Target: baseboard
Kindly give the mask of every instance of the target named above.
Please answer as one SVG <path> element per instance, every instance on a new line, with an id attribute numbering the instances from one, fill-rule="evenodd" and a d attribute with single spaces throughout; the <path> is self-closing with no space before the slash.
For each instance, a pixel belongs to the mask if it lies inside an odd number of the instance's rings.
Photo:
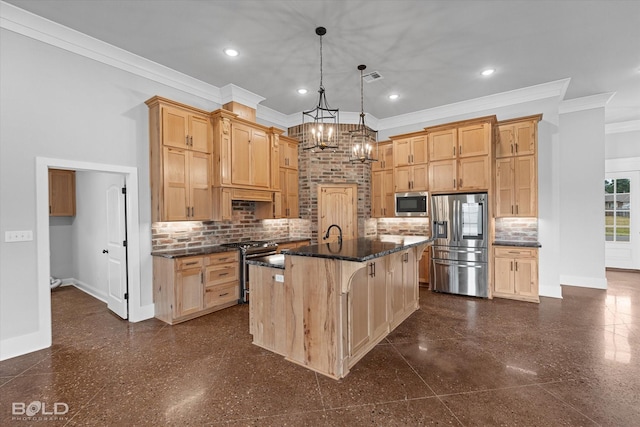
<path id="1" fill-rule="evenodd" d="M 539 289 L 539 296 L 544 297 L 546 297 L 562 299 L 562 291 L 560 286 L 540 286 Z"/>
<path id="2" fill-rule="evenodd" d="M 40 331 L 7 339 L 5 339 L 0 341 L 0 361 L 23 355 L 29 353 L 43 349 L 51 346 L 51 334 L 46 334 Z"/>
<path id="3" fill-rule="evenodd" d="M 76 279 L 66 279 L 62 282 L 64 286 L 65 281 L 69 281 L 69 285 L 70 284 L 92 296 L 97 299 L 98 299 L 106 304 L 107 302 L 107 294 L 83 282 Z"/>
<path id="4" fill-rule="evenodd" d="M 586 277 L 576 276 L 560 275 L 560 281 L 561 285 L 565 285 L 579 287 L 607 290 L 607 279 L 605 278 Z"/>

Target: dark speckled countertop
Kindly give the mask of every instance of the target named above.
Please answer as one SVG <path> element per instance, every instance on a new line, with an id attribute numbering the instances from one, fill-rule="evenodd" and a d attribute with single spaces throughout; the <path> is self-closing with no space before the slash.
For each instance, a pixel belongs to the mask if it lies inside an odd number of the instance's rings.
<path id="1" fill-rule="evenodd" d="M 205 255 L 217 253 L 239 250 L 235 248 L 224 247 L 219 245 L 213 245 L 211 246 L 202 246 L 177 250 L 163 251 L 152 251 L 151 255 L 168 258 L 174 258 Z M 306 241 L 310 240 L 310 238 L 293 238 L 287 239 L 274 240 L 278 244 Z"/>
<path id="2" fill-rule="evenodd" d="M 493 244 L 495 246 L 504 246 L 523 247 L 540 248 L 541 244 L 539 242 L 535 241 L 494 241 Z"/>
<path id="3" fill-rule="evenodd" d="M 425 236 L 379 236 L 375 237 L 371 237 L 343 240 L 342 245 L 337 242 L 329 243 L 325 243 L 292 249 L 286 254 L 294 256 L 304 256 L 336 259 L 348 261 L 361 262 L 380 257 L 411 247 L 426 243 L 430 243 L 433 241 Z"/>

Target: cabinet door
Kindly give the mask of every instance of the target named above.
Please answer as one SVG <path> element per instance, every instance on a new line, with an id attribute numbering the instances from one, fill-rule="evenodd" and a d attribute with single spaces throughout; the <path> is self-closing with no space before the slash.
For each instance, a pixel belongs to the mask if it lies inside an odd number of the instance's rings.
<path id="1" fill-rule="evenodd" d="M 514 204 L 514 172 L 513 168 L 514 162 L 513 158 L 496 159 L 496 196 L 496 206 L 495 217 L 508 217 L 513 216 L 515 212 Z"/>
<path id="2" fill-rule="evenodd" d="M 515 259 L 514 264 L 514 290 L 517 295 L 536 298 L 538 297 L 538 280 L 537 261 L 534 259 Z"/>
<path id="3" fill-rule="evenodd" d="M 191 150 L 205 153 L 211 153 L 211 140 L 212 134 L 211 123 L 208 117 L 196 115 L 188 115 L 189 125 L 189 136 L 190 148 Z"/>
<path id="4" fill-rule="evenodd" d="M 75 185 L 75 171 L 67 170 L 49 169 L 48 173 L 49 181 L 49 212 L 50 216 L 75 216 L 76 210 L 76 204 L 75 200 L 76 196 Z"/>
<path id="5" fill-rule="evenodd" d="M 255 129 L 252 129 L 250 139 L 250 154 L 251 162 L 249 165 L 249 171 L 251 175 L 251 185 L 253 186 L 265 188 L 270 188 L 270 169 L 271 147 L 269 139 L 264 131 Z"/>
<path id="6" fill-rule="evenodd" d="M 496 147 L 495 154 L 496 158 L 500 158 L 510 156 L 512 156 L 514 152 L 515 138 L 514 129 L 514 125 L 510 124 L 511 125 L 500 125 L 498 128 L 498 137 L 496 141 Z"/>
<path id="7" fill-rule="evenodd" d="M 387 302 L 386 273 L 386 257 L 382 257 L 370 262 L 369 271 L 369 282 L 371 302 L 370 309 L 371 339 L 375 340 L 383 334 L 387 332 L 387 311 L 388 307 Z"/>
<path id="8" fill-rule="evenodd" d="M 405 166 L 410 164 L 411 146 L 411 142 L 410 138 L 406 138 L 393 141 L 393 161 L 395 167 L 401 166 Z"/>
<path id="9" fill-rule="evenodd" d="M 425 164 L 417 164 L 412 167 L 412 178 L 411 191 L 428 191 L 428 164 L 424 163 Z"/>
<path id="10" fill-rule="evenodd" d="M 168 107 L 162 107 L 162 145 L 185 149 L 188 148 L 189 116 L 187 112 L 179 109 Z"/>
<path id="11" fill-rule="evenodd" d="M 188 169 L 189 159 L 188 151 L 167 147 L 163 147 L 164 165 L 164 197 L 163 204 L 164 216 L 163 221 L 173 221 L 188 220 L 189 194 L 189 176 Z"/>
<path id="12" fill-rule="evenodd" d="M 535 153 L 536 130 L 537 126 L 536 122 L 528 121 L 526 122 L 513 124 L 515 139 L 514 155 L 531 155 Z"/>
<path id="13" fill-rule="evenodd" d="M 369 342 L 371 335 L 370 323 L 369 319 L 370 315 L 370 298 L 368 277 L 369 269 L 367 265 L 367 268 L 360 269 L 353 277 L 351 283 L 351 289 L 348 295 L 349 318 L 348 319 L 350 336 L 349 339 L 349 352 L 352 357 L 364 346 Z"/>
<path id="14" fill-rule="evenodd" d="M 458 162 L 458 175 L 459 179 L 458 186 L 459 190 L 489 190 L 489 156 L 479 156 L 477 157 L 460 158 Z"/>
<path id="15" fill-rule="evenodd" d="M 285 144 L 287 154 L 286 157 L 286 167 L 297 169 L 298 167 L 298 144 L 294 143 L 289 143 L 289 142 Z"/>
<path id="16" fill-rule="evenodd" d="M 383 195 L 382 212 L 383 216 L 388 217 L 395 217 L 395 203 L 394 180 L 394 176 L 393 169 L 388 169 L 383 172 L 382 187 Z"/>
<path id="17" fill-rule="evenodd" d="M 412 155 L 411 159 L 413 164 L 422 164 L 427 163 L 428 157 L 428 144 L 426 135 L 424 136 L 419 136 L 411 138 L 411 144 Z"/>
<path id="18" fill-rule="evenodd" d="M 389 169 L 393 167 L 393 143 L 386 143 L 384 144 L 379 144 L 378 149 L 378 161 L 372 163 L 372 171 L 375 171 Z"/>
<path id="19" fill-rule="evenodd" d="M 535 156 L 518 156 L 513 158 L 514 166 L 514 179 L 513 183 L 515 203 L 515 215 L 525 217 L 533 217 L 537 216 L 537 177 Z"/>
<path id="20" fill-rule="evenodd" d="M 401 167 L 396 167 L 395 170 L 394 178 L 395 192 L 407 192 L 412 191 L 411 185 L 412 177 L 412 166 L 403 166 Z"/>
<path id="21" fill-rule="evenodd" d="M 429 176 L 429 184 L 428 186 L 431 192 L 451 191 L 456 190 L 457 186 L 456 173 L 456 160 L 445 160 L 435 162 L 431 161 L 428 166 Z"/>
<path id="22" fill-rule="evenodd" d="M 383 180 L 385 171 L 380 170 L 372 172 L 372 181 L 371 185 L 372 191 L 372 217 L 379 218 L 384 216 L 383 205 L 384 201 L 383 190 Z"/>
<path id="23" fill-rule="evenodd" d="M 390 298 L 389 304 L 390 308 L 390 319 L 391 327 L 394 328 L 397 324 L 397 320 L 400 319 L 405 307 L 405 298 L 404 296 L 405 290 L 403 282 L 403 261 L 402 254 L 390 256 L 389 275 L 388 290 Z"/>
<path id="24" fill-rule="evenodd" d="M 192 209 L 190 220 L 211 220 L 213 214 L 212 207 L 213 209 L 210 174 L 211 162 L 211 157 L 208 153 L 190 152 L 189 171 L 189 193 L 190 191 L 189 205 Z"/>
<path id="25" fill-rule="evenodd" d="M 251 151 L 250 147 L 251 133 L 251 128 L 242 124 L 232 123 L 231 153 L 231 180 L 232 184 L 243 185 L 251 185 Z"/>
<path id="26" fill-rule="evenodd" d="M 402 276 L 403 276 L 404 298 L 404 308 L 405 310 L 418 304 L 418 285 L 417 262 L 414 250 L 411 249 L 403 253 L 402 257 L 403 267 L 402 266 L 403 271 Z"/>
<path id="27" fill-rule="evenodd" d="M 299 205 L 298 182 L 298 170 L 287 170 L 286 177 L 286 188 L 287 186 L 286 199 L 287 211 L 286 213 L 288 218 L 299 218 Z"/>
<path id="28" fill-rule="evenodd" d="M 483 156 L 489 156 L 491 138 L 490 131 L 491 129 L 488 123 L 473 125 L 466 126 L 458 128 L 458 140 L 459 148 L 458 157 Z"/>
<path id="29" fill-rule="evenodd" d="M 204 293 L 202 279 L 202 268 L 189 269 L 181 270 L 176 273 L 175 296 L 175 318 L 180 317 L 195 313 L 203 309 L 204 299 Z"/>
<path id="30" fill-rule="evenodd" d="M 514 260 L 511 258 L 504 258 L 496 257 L 494 264 L 494 292 L 502 294 L 514 294 L 515 290 L 513 276 Z"/>
<path id="31" fill-rule="evenodd" d="M 456 157 L 457 143 L 457 129 L 450 129 L 447 130 L 432 132 L 428 134 L 428 141 L 429 161 L 435 161 L 448 159 L 452 159 Z"/>

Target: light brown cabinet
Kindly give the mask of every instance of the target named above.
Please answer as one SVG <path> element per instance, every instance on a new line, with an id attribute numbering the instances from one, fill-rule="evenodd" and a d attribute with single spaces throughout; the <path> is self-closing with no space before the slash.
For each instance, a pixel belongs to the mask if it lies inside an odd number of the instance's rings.
<path id="1" fill-rule="evenodd" d="M 152 217 L 153 222 L 163 221 L 212 220 L 211 165 L 211 150 L 212 128 L 207 113 L 160 97 L 154 97 L 146 102 L 149 107 L 150 157 L 150 170 Z"/>
<path id="2" fill-rule="evenodd" d="M 371 167 L 371 171 L 388 170 L 392 170 L 394 166 L 393 159 L 393 145 L 392 141 L 378 142 L 378 157 L 376 162 L 372 162 Z"/>
<path id="3" fill-rule="evenodd" d="M 372 178 L 371 182 L 372 190 L 372 212 L 371 216 L 375 218 L 388 217 L 395 217 L 395 198 L 393 154 L 393 143 L 390 141 L 379 144 L 378 151 L 378 161 L 372 163 Z"/>
<path id="4" fill-rule="evenodd" d="M 298 141 L 291 138 L 280 137 L 280 160 L 279 167 L 281 198 L 281 216 L 284 218 L 298 218 L 299 216 L 298 159 Z"/>
<path id="5" fill-rule="evenodd" d="M 256 187 L 266 189 L 271 187 L 270 163 L 271 155 L 271 146 L 270 139 L 265 131 L 245 123 L 232 122 L 231 126 L 232 130 L 231 159 L 231 184 L 234 185 Z"/>
<path id="6" fill-rule="evenodd" d="M 511 120 L 498 123 L 498 135 L 495 152 L 495 168 L 496 172 L 495 189 L 495 217 L 537 217 L 537 123 L 541 118 L 540 114 Z"/>
<path id="7" fill-rule="evenodd" d="M 420 132 L 419 134 L 403 135 L 393 140 L 394 187 L 394 192 L 427 191 L 428 187 L 428 169 L 427 164 L 428 158 L 427 141 L 426 134 Z"/>
<path id="8" fill-rule="evenodd" d="M 237 304 L 239 297 L 239 253 L 234 251 L 206 255 L 175 258 L 168 258 L 157 256 L 153 258 L 153 281 L 155 312 L 155 317 L 169 324 L 179 323 L 224 308 Z"/>
<path id="9" fill-rule="evenodd" d="M 76 196 L 75 171 L 71 170 L 48 169 L 49 203 L 49 216 L 75 216 L 76 212 Z"/>
<path id="10" fill-rule="evenodd" d="M 286 349 L 287 325 L 286 320 L 284 279 L 280 280 L 279 276 L 284 276 L 284 270 L 260 266 L 250 265 L 251 289 L 251 297 L 249 301 L 249 322 L 250 332 L 254 338 L 252 343 L 286 357 Z"/>
<path id="11" fill-rule="evenodd" d="M 488 191 L 491 183 L 490 177 L 491 165 L 490 158 L 493 131 L 492 124 L 496 119 L 492 116 L 446 125 L 445 130 L 440 127 L 427 128 L 429 153 L 428 186 L 432 193 L 466 191 Z"/>
<path id="12" fill-rule="evenodd" d="M 535 248 L 523 248 L 500 246 L 494 246 L 494 270 L 493 293 L 494 297 L 506 298 L 534 302 L 539 302 L 538 283 L 538 250 Z"/>
<path id="13" fill-rule="evenodd" d="M 418 307 L 418 265 L 416 257 L 416 252 L 412 250 L 408 250 L 392 255 L 389 259 L 390 264 L 389 268 L 390 272 L 389 276 L 391 280 L 389 288 L 390 300 L 390 313 L 389 317 L 390 327 L 392 329 L 398 325 L 412 312 Z"/>

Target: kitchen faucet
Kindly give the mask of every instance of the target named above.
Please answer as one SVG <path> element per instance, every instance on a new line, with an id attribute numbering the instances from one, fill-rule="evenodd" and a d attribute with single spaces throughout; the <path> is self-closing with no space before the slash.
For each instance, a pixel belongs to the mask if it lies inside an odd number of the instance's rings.
<path id="1" fill-rule="evenodd" d="M 342 230 L 340 226 L 336 224 L 333 224 L 329 226 L 325 235 L 323 238 L 323 240 L 325 240 L 329 238 L 330 230 L 334 227 L 336 227 L 337 228 L 339 232 L 338 241 L 339 244 L 342 244 Z"/>

